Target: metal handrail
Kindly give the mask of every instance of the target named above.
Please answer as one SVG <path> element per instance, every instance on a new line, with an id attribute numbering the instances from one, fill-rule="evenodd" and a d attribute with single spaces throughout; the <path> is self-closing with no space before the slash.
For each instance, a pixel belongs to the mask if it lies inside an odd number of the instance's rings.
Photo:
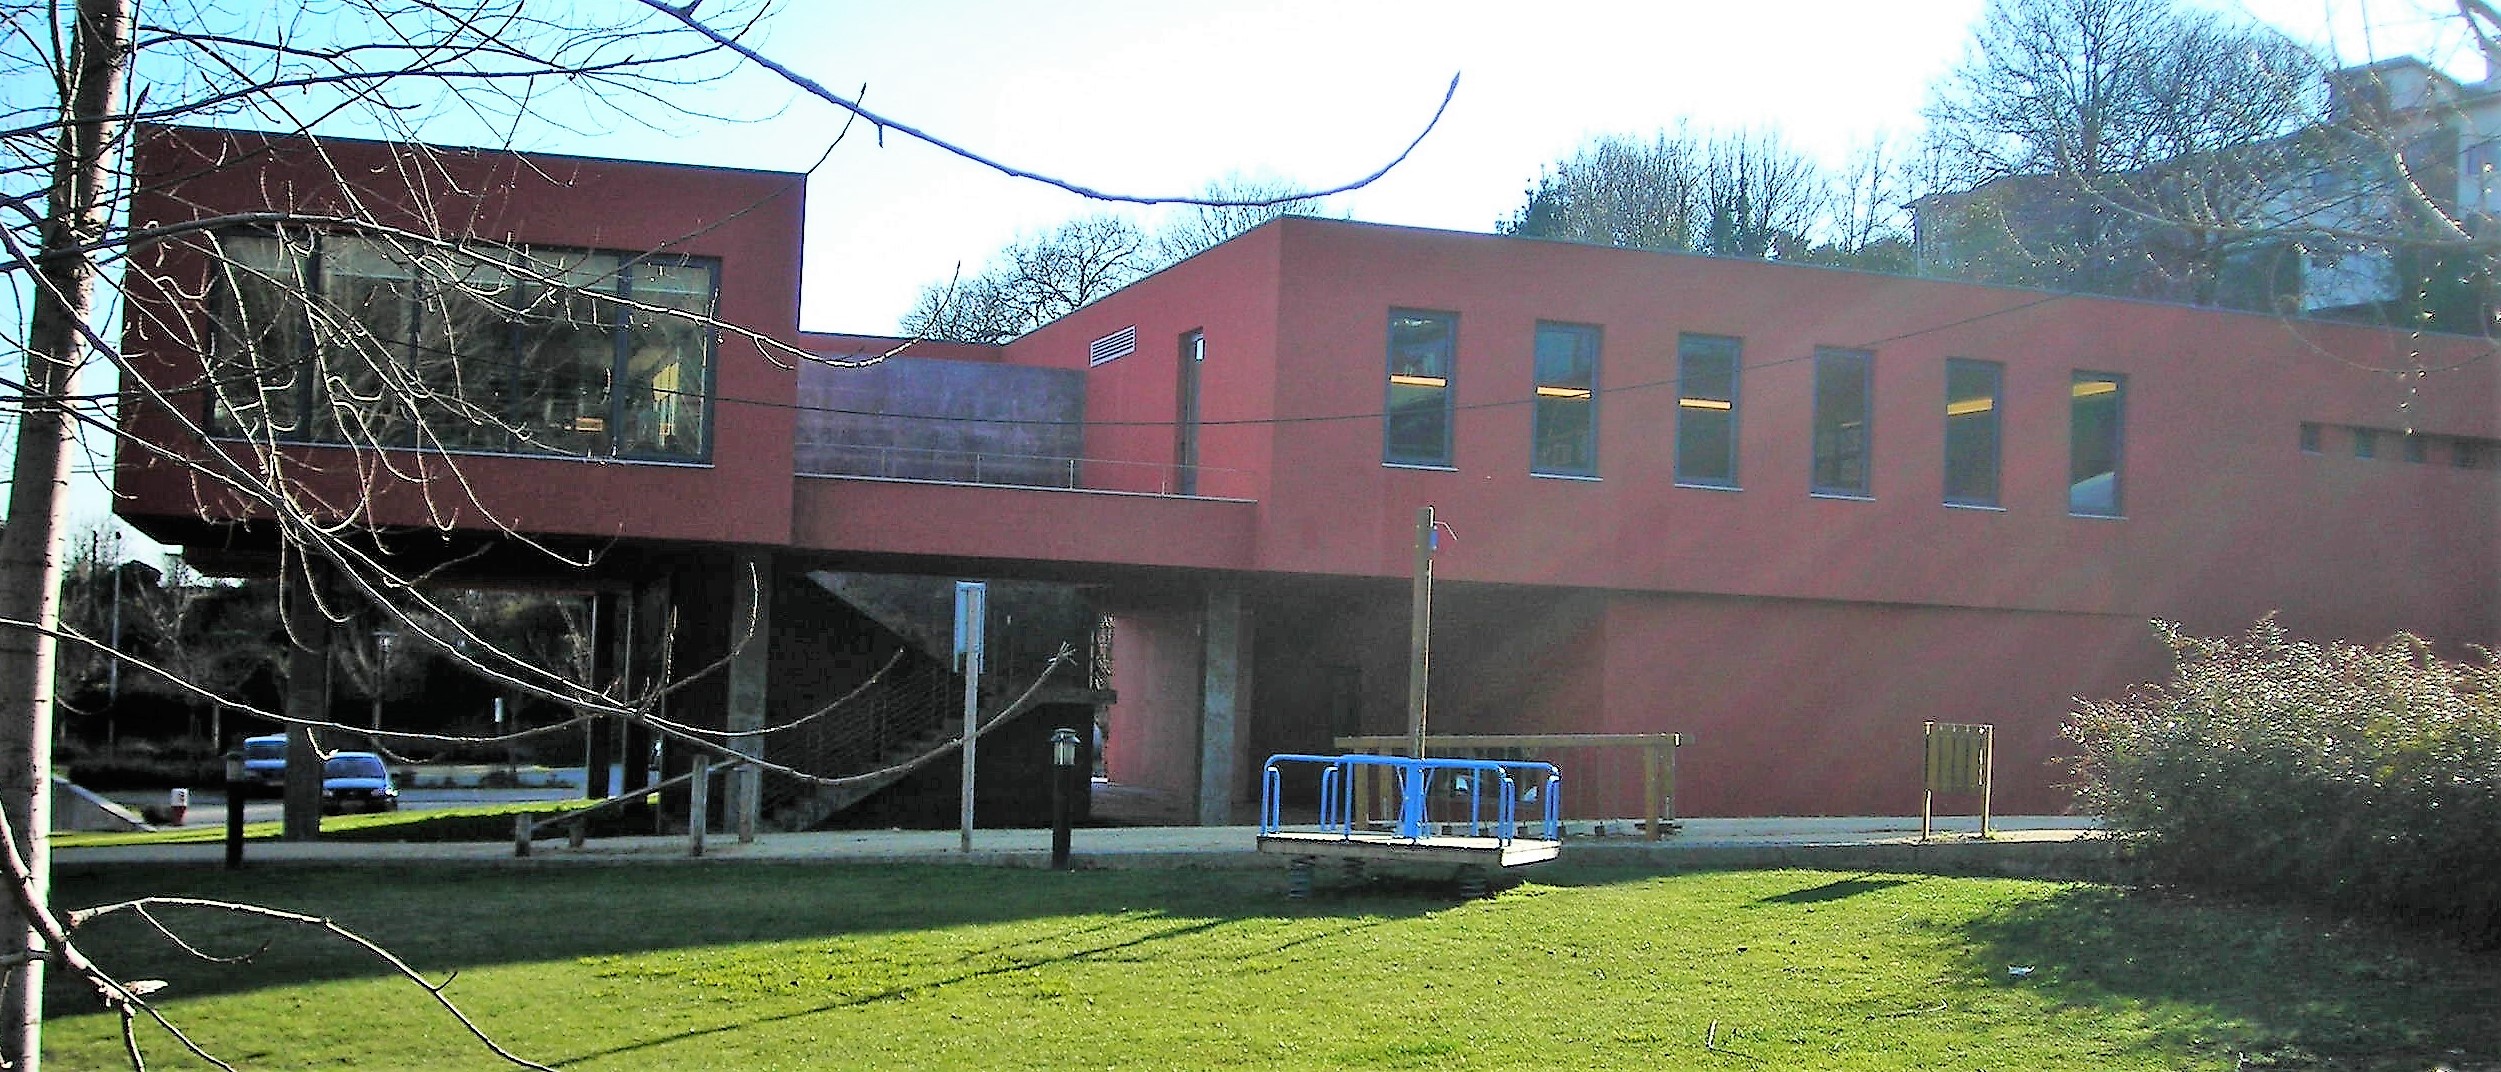
<path id="1" fill-rule="evenodd" d="M 1259 833 L 1266 835 L 1282 831 L 1282 764 L 1315 764 L 1321 766 L 1319 832 L 1351 840 L 1357 832 L 1355 776 L 1359 770 L 1378 769 L 1395 776 L 1401 803 L 1394 836 L 1412 840 L 1426 837 L 1428 788 L 1435 772 L 1471 772 L 1468 782 L 1469 809 L 1466 824 L 1473 837 L 1490 835 L 1505 846 L 1519 836 L 1519 782 L 1526 776 L 1538 784 L 1539 829 L 1544 840 L 1560 840 L 1560 772 L 1553 764 L 1529 761 L 1429 758 L 1353 754 L 1341 755 L 1280 754 L 1271 756 L 1263 767 Z M 1485 785 L 1490 779 L 1499 787 L 1490 821 L 1486 816 Z"/>
<path id="2" fill-rule="evenodd" d="M 813 448 L 871 453 L 875 459 L 874 471 L 845 470 L 841 471 L 796 470 L 795 475 L 809 477 L 861 476 L 888 479 L 925 479 L 996 486 L 1051 488 L 1063 490 L 1127 490 L 1094 486 L 1084 479 L 1086 473 L 1097 468 L 1124 471 L 1152 470 L 1157 490 L 1140 494 L 1181 495 L 1175 486 L 1176 477 L 1185 472 L 1201 478 L 1211 475 L 1248 475 L 1251 470 L 1207 465 L 1183 465 L 1167 462 L 908 447 L 862 443 L 834 442 L 801 444 L 801 449 Z M 951 480 L 941 477 L 913 477 L 896 473 L 896 457 L 935 463 L 953 462 L 969 467 L 970 480 Z M 1033 476 L 1046 471 L 1056 472 L 1055 478 L 1046 480 Z M 992 468 L 985 474 L 985 462 Z"/>

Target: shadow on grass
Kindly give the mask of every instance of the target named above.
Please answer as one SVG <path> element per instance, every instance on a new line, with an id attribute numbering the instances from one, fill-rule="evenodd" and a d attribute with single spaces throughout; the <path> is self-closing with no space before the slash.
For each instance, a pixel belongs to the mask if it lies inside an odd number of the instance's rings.
<path id="1" fill-rule="evenodd" d="M 1858 875 L 1759 899 L 1755 904 L 1808 904 L 1835 901 L 1910 884 L 1920 880 L 1915 878 Z"/>
<path id="2" fill-rule="evenodd" d="M 1166 920 L 1180 933 L 1248 919 L 1337 918 L 1373 923 L 1446 909 L 1453 901 L 1397 886 L 1322 887 L 1307 901 L 1288 900 L 1281 874 L 1262 872 L 1138 871 L 1057 872 L 938 865 L 854 867 L 672 865 L 649 867 L 331 869 L 274 868 L 233 873 L 201 869 L 64 868 L 54 879 L 54 903 L 72 910 L 155 894 L 243 901 L 328 917 L 386 946 L 432 977 L 472 967 L 759 942 L 776 942 L 1070 917 L 1059 938 L 1084 934 L 1105 916 Z M 129 913 L 98 920 L 79 933 L 83 949 L 125 978 L 166 978 L 173 993 L 190 997 L 387 974 L 375 960 L 308 929 L 265 923 L 211 910 L 166 910 L 156 916 L 206 953 L 230 956 L 268 946 L 242 968 L 188 959 Z M 48 1007 L 69 1014 L 93 1010 L 93 998 L 63 986 L 49 996 Z"/>
<path id="3" fill-rule="evenodd" d="M 2416 1070 L 2433 1067 L 2482 1067 L 2501 1058 L 2501 960 L 2475 956 L 2435 940 L 2277 906 L 2212 902 L 2100 887 L 2075 887 L 1979 919 L 1963 927 L 1975 971 L 2002 979 L 2012 966 L 2034 969 L 2019 983 L 2082 1010 L 2139 1010 L 2172 1043 L 2193 1049 L 2224 1047 L 2253 1067 Z M 2212 1037 L 2217 1020 L 2239 1026 L 2234 1038 Z"/>

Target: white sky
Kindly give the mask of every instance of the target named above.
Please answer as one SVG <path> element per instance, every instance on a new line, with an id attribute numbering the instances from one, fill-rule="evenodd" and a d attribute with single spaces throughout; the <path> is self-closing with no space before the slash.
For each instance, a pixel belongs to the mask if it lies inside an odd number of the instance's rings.
<path id="1" fill-rule="evenodd" d="M 1684 119 L 1703 129 L 1771 128 L 1833 166 L 1878 135 L 1911 141 L 1925 89 L 1961 56 L 1982 0 L 1794 0 L 1776 5 L 1697 0 L 1520 3 L 1399 1 L 1245 3 L 1091 0 L 892 3 L 881 0 L 785 0 L 758 42 L 767 54 L 846 94 L 866 83 L 869 106 L 995 158 L 1100 188 L 1143 194 L 1189 193 L 1228 172 L 1274 176 L 1310 186 L 1334 185 L 1374 170 L 1419 131 L 1454 73 L 1462 82 L 1446 118 L 1409 161 L 1373 187 L 1331 201 L 1329 211 L 1362 220 L 1483 231 L 1515 210 L 1538 170 L 1595 133 L 1647 134 Z M 969 274 L 1006 241 L 1105 206 L 997 174 L 902 138 L 855 127 L 810 182 L 802 326 L 819 330 L 889 332 L 923 287 L 962 265 Z M 591 155 L 803 171 L 814 165 L 841 124 L 841 113 L 751 71 L 692 100 L 700 110 L 769 117 L 739 124 L 669 119 L 670 131 L 522 132 L 519 147 Z M 2231 4 L 2352 62 L 2415 51 L 2465 78 L 2482 76 L 2441 0 L 2204 0 Z M 74 515 L 100 518 L 105 498 L 91 486 L 73 498 Z M 472 145 L 485 137 L 453 125 L 427 137 Z"/>

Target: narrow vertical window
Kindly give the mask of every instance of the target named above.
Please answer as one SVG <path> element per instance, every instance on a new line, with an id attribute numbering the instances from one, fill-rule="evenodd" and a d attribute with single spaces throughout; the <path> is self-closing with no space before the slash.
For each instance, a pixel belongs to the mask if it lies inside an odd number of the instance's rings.
<path id="1" fill-rule="evenodd" d="M 1688 334 L 1679 336 L 1675 476 L 1679 484 L 1734 488 L 1738 486 L 1737 451 L 1738 416 L 1737 412 L 1741 342 L 1734 337 Z"/>
<path id="2" fill-rule="evenodd" d="M 2000 363 L 1950 358 L 1946 364 L 1944 461 L 1944 503 L 1968 506 L 1997 506 L 2000 502 L 2000 400 L 2003 372 Z"/>
<path id="3" fill-rule="evenodd" d="M 1813 467 L 1811 489 L 1814 494 L 1866 497 L 1871 494 L 1870 470 L 1873 354 L 1865 351 L 1821 347 L 1816 353 L 1812 442 Z"/>
<path id="4" fill-rule="evenodd" d="M 1534 401 L 1532 471 L 1542 475 L 1597 476 L 1597 400 L 1600 333 L 1594 326 L 1542 323 L 1537 325 L 1534 348 L 1535 397 Z"/>
<path id="5" fill-rule="evenodd" d="M 2071 451 L 2069 513 L 2082 516 L 2123 517 L 2122 513 L 2121 463 L 2124 422 L 2125 377 L 2115 374 L 2079 371 L 2073 374 L 2071 390 Z"/>
<path id="6" fill-rule="evenodd" d="M 1176 391 L 1175 444 L 1175 491 L 1182 495 L 1197 495 L 1200 449 L 1200 378 L 1206 351 L 1203 331 L 1195 330 L 1182 335 L 1179 348 Z"/>
<path id="7" fill-rule="evenodd" d="M 2377 430 L 2365 428 L 2356 428 L 2352 430 L 2353 446 L 2353 456 L 2358 459 L 2373 459 L 2377 457 Z"/>
<path id="8" fill-rule="evenodd" d="M 1389 315 L 1384 461 L 1390 464 L 1448 466 L 1452 458 L 1452 393 L 1454 379 L 1456 314 L 1393 310 Z"/>
<path id="9" fill-rule="evenodd" d="M 2406 462 L 2420 464 L 2428 461 L 2429 451 L 2428 437 L 2417 433 L 2406 433 L 2402 439 L 2403 458 Z"/>
<path id="10" fill-rule="evenodd" d="M 2299 427 L 2298 442 L 2299 448 L 2303 453 L 2317 454 L 2322 452 L 2323 433 L 2320 425 L 2313 422 L 2302 422 Z"/>

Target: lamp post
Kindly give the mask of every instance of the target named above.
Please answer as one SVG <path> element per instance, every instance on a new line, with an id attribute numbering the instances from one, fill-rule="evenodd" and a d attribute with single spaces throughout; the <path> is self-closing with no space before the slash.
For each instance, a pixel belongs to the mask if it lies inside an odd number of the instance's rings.
<path id="1" fill-rule="evenodd" d="M 247 784 L 245 780 L 245 763 L 242 751 L 238 749 L 224 754 L 226 813 L 224 867 L 229 870 L 240 869 L 243 862 L 244 818 Z"/>
<path id="2" fill-rule="evenodd" d="M 1051 868 L 1055 870 L 1069 870 L 1071 840 L 1072 804 L 1080 741 L 1077 730 L 1064 727 L 1055 730 L 1051 736 L 1053 766 Z"/>

